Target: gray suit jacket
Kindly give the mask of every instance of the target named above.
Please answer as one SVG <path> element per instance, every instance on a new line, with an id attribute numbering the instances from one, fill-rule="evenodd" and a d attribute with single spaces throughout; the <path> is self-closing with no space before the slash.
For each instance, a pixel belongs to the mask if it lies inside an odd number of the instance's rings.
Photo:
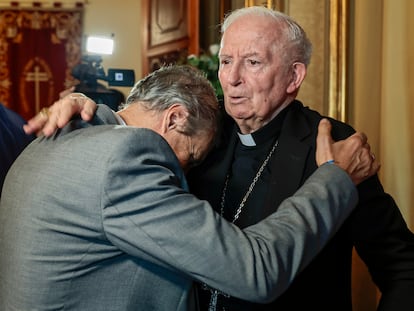
<path id="1" fill-rule="evenodd" d="M 200 201 L 187 192 L 186 180 L 175 155 L 163 138 L 151 130 L 117 125 L 94 126 L 77 120 L 49 139 L 39 138 L 29 145 L 16 161 L 7 175 L 0 208 L 0 310 L 145 310 L 195 310 L 196 306 L 192 290 L 192 281 L 196 279 L 233 296 L 259 302 L 272 301 L 285 290 L 295 276 L 322 248 L 352 210 L 357 200 L 357 192 L 348 175 L 334 165 L 323 165 L 294 196 L 284 201 L 278 211 L 260 223 L 242 230 L 224 220 L 204 201 Z M 116 123 L 113 113 L 100 106 L 96 123 Z"/>

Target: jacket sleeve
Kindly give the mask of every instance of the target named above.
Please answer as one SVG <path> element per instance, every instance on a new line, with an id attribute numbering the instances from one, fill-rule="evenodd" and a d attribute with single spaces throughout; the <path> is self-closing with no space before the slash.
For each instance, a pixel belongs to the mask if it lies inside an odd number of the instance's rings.
<path id="1" fill-rule="evenodd" d="M 297 273 L 302 270 L 323 247 L 338 229 L 357 203 L 357 192 L 348 175 L 335 165 L 322 165 L 294 195 L 283 202 L 277 212 L 255 225 L 242 230 L 220 217 L 206 201 L 199 200 L 184 190 L 186 183 L 175 157 L 163 141 L 154 135 L 146 139 L 140 138 L 140 143 L 131 144 L 121 140 L 114 140 L 114 144 L 121 144 L 115 150 L 119 151 L 122 145 L 128 145 L 121 154 L 117 153 L 109 160 L 102 206 L 105 231 L 109 240 L 123 251 L 141 259 L 151 261 L 175 270 L 181 271 L 190 277 L 233 296 L 257 302 L 265 302 L 273 300 L 287 288 Z"/>
<path id="2" fill-rule="evenodd" d="M 384 311 L 401 310 L 414 310 L 414 234 L 408 227 L 395 201 L 389 194 L 385 193 L 377 175 L 358 185 L 360 196 L 360 202 L 350 218 L 349 226 L 357 252 L 368 268 L 373 280 L 381 292 L 378 310 Z"/>

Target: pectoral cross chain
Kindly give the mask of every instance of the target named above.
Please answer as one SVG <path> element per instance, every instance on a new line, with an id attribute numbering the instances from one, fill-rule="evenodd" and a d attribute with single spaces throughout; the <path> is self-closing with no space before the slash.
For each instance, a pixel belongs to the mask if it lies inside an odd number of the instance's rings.
<path id="1" fill-rule="evenodd" d="M 219 295 L 223 295 L 225 297 L 230 297 L 230 296 L 216 289 L 213 289 L 209 287 L 205 284 L 203 284 L 202 288 L 205 290 L 209 290 L 211 294 L 211 295 L 209 303 L 208 311 L 217 311 L 217 304 Z"/>

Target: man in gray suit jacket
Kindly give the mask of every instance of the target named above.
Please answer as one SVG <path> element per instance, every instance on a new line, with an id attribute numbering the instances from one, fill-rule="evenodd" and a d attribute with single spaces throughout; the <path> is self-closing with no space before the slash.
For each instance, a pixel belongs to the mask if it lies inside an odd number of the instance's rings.
<path id="1" fill-rule="evenodd" d="M 0 310 L 185 310 L 196 310 L 196 304 L 192 290 L 193 280 L 197 280 L 231 295 L 259 302 L 268 302 L 284 291 L 297 273 L 317 254 L 343 222 L 357 202 L 355 184 L 379 170 L 369 157 L 365 138 L 357 135 L 347 141 L 331 146 L 324 135 L 324 149 L 317 152 L 319 165 L 334 156 L 343 169 L 334 164 L 323 164 L 296 194 L 282 203 L 278 211 L 258 224 L 241 230 L 215 213 L 207 202 L 198 200 L 188 192 L 184 171 L 202 159 L 213 141 L 219 109 L 211 86 L 204 77 L 187 67 L 167 67 L 155 72 L 137 83 L 131 92 L 125 108 L 116 114 L 103 105 L 91 123 L 75 120 L 49 138 L 37 138 L 18 158 L 7 175 L 0 207 Z M 357 167 L 350 168 L 351 158 L 357 155 L 364 161 Z M 70 95 L 74 101 L 83 101 L 82 97 Z M 323 123 L 320 128 L 326 132 L 330 127 Z"/>

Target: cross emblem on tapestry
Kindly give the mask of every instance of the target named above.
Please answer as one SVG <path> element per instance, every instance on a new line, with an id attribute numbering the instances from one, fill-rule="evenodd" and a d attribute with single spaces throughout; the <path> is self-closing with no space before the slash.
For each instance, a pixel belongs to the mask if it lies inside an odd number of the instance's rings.
<path id="1" fill-rule="evenodd" d="M 60 92 L 75 84 L 71 71 L 74 66 L 80 62 L 82 51 L 83 3 L 75 3 L 72 8 L 63 8 L 60 2 L 56 2 L 52 8 L 44 8 L 39 5 L 32 7 L 18 7 L 18 3 L 12 2 L 10 7 L 0 9 L 0 102 L 16 112 L 27 120 L 32 117 L 44 107 L 50 105 L 59 98 Z"/>

